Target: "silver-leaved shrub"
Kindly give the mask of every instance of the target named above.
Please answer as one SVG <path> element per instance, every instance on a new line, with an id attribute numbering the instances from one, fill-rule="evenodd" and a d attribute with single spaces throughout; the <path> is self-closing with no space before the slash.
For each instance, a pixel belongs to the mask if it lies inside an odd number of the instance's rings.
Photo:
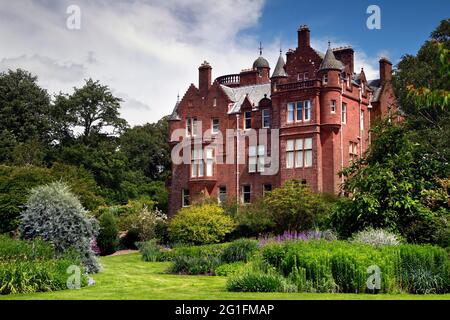
<path id="1" fill-rule="evenodd" d="M 90 245 L 91 241 L 96 235 L 98 231 L 98 224 L 95 219 L 88 216 L 88 211 L 84 209 L 77 197 L 71 193 L 70 188 L 65 184 L 60 182 L 56 182 L 48 185 L 40 186 L 32 189 L 25 206 L 25 210 L 21 212 L 21 220 L 19 228 L 22 239 L 30 239 L 39 238 L 53 243 L 57 252 L 62 254 L 70 249 L 74 249 L 78 251 L 81 256 L 82 261 L 86 268 L 87 272 L 91 273 L 100 271 L 100 266 Z"/>
<path id="2" fill-rule="evenodd" d="M 366 229 L 355 234 L 352 239 L 352 242 L 367 244 L 374 246 L 393 245 L 399 245 L 401 242 L 400 238 L 395 234 L 387 231 L 383 229 Z"/>

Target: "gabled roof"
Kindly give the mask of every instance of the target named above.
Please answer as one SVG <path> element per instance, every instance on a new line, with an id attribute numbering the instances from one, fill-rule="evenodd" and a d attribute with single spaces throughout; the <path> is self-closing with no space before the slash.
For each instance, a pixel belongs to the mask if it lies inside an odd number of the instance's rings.
<path id="1" fill-rule="evenodd" d="M 371 101 L 372 102 L 378 102 L 381 94 L 382 89 L 380 79 L 376 79 L 367 81 L 368 82 L 368 86 L 373 90 L 373 95 Z"/>
<path id="2" fill-rule="evenodd" d="M 266 98 L 270 99 L 271 89 L 271 84 L 269 83 L 267 84 L 254 85 L 248 86 L 231 88 L 224 85 L 219 85 L 233 104 L 228 113 L 231 114 L 240 112 L 242 105 L 247 98 L 251 104 L 257 105 L 262 99 Z"/>
<path id="3" fill-rule="evenodd" d="M 279 57 L 274 71 L 272 75 L 272 77 L 287 77 L 287 74 L 285 70 L 285 62 L 281 53 L 280 51 L 280 55 Z"/>
<path id="4" fill-rule="evenodd" d="M 335 56 L 331 47 L 328 47 L 327 51 L 320 66 L 319 70 L 342 70 L 344 66 L 341 61 L 337 60 Z"/>

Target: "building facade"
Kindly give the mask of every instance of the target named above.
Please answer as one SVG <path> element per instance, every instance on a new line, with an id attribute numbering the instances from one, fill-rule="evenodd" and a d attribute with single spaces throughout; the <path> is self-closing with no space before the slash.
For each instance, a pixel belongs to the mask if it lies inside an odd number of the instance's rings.
<path id="1" fill-rule="evenodd" d="M 373 80 L 367 80 L 363 69 L 357 74 L 354 69 L 354 51 L 351 47 L 333 48 L 329 45 L 325 55 L 310 47 L 310 29 L 306 26 L 301 26 L 298 31 L 298 47 L 287 52 L 285 61 L 281 53 L 272 74 L 269 63 L 261 54 L 254 62 L 252 68 L 243 70 L 238 74 L 225 75 L 212 80 L 212 67 L 205 61 L 199 68 L 199 87 L 191 84 L 184 96 L 177 102 L 169 121 L 169 142 L 172 147 L 172 176 L 169 182 L 169 215 L 173 215 L 184 206 L 188 206 L 198 198 L 206 196 L 217 198 L 220 203 L 227 200 L 249 203 L 290 179 L 300 180 L 318 192 L 338 193 L 343 180 L 338 173 L 365 152 L 371 141 L 369 129 L 377 119 L 390 114 L 396 107 L 391 84 L 392 65 L 385 57 L 380 60 L 380 78 Z"/>

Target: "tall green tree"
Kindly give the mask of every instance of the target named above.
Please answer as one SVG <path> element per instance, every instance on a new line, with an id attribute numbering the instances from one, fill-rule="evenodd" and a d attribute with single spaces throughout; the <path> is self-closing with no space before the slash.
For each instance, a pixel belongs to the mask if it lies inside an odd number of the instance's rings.
<path id="1" fill-rule="evenodd" d="M 20 155 L 25 164 L 33 164 L 40 163 L 43 157 L 42 152 L 27 152 L 32 149 L 45 149 L 52 140 L 51 130 L 50 109 L 50 98 L 46 90 L 40 87 L 37 82 L 37 77 L 26 71 L 19 69 L 15 71 L 10 70 L 0 74 L 0 146 L 2 153 L 0 156 L 0 161 L 10 163 L 14 161 L 16 155 Z"/>
<path id="2" fill-rule="evenodd" d="M 120 134 L 127 126 L 127 121 L 120 117 L 119 111 L 121 99 L 114 96 L 111 92 L 108 86 L 102 85 L 98 82 L 91 79 L 85 81 L 84 87 L 78 88 L 74 88 L 74 93 L 71 95 L 60 94 L 56 99 L 56 104 L 58 113 L 67 124 L 71 124 L 75 127 L 81 127 L 82 131 L 81 137 L 86 142 L 90 142 L 94 137 L 108 133 L 113 134 Z M 67 132 L 67 125 L 61 128 L 63 132 Z M 65 113 L 68 116 L 62 117 Z M 67 112 L 60 112 L 64 110 Z"/>
<path id="3" fill-rule="evenodd" d="M 120 149 L 129 160 L 128 164 L 130 169 L 141 172 L 147 177 L 153 180 L 159 180 L 167 177 L 170 170 L 170 150 L 167 141 L 168 123 L 167 116 L 155 123 L 148 123 L 142 126 L 136 126 L 126 130 L 120 138 Z"/>

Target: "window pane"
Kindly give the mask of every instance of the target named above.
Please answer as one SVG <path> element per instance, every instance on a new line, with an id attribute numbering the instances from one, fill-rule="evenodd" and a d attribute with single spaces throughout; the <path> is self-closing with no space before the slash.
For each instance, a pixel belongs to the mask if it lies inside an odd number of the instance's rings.
<path id="1" fill-rule="evenodd" d="M 194 160 L 191 164 L 191 175 L 192 177 L 196 177 L 197 175 L 197 165 Z"/>
<path id="2" fill-rule="evenodd" d="M 309 150 L 305 151 L 305 167 L 308 167 L 312 166 L 312 150 Z"/>
<path id="3" fill-rule="evenodd" d="M 249 146 L 249 157 L 257 156 L 256 155 L 256 146 Z"/>
<path id="4" fill-rule="evenodd" d="M 311 116 L 311 105 L 309 100 L 307 101 L 305 101 L 305 111 L 304 120 L 306 121 L 310 120 Z"/>
<path id="5" fill-rule="evenodd" d="M 211 148 L 207 148 L 206 151 L 206 158 L 209 159 L 213 159 L 213 149 Z"/>
<path id="6" fill-rule="evenodd" d="M 206 176 L 210 177 L 213 176 L 213 161 L 211 160 L 207 160 L 206 175 Z"/>
<path id="7" fill-rule="evenodd" d="M 297 121 L 301 121 L 302 119 L 302 113 L 303 103 L 301 102 L 297 102 L 296 119 Z"/>
<path id="8" fill-rule="evenodd" d="M 198 175 L 199 177 L 203 177 L 204 175 L 204 162 L 201 160 L 199 160 L 198 165 Z"/>
<path id="9" fill-rule="evenodd" d="M 265 154 L 265 146 L 263 145 L 259 145 L 258 148 L 258 155 L 260 156 L 264 156 Z"/>
<path id="10" fill-rule="evenodd" d="M 296 151 L 295 154 L 296 155 L 295 160 L 295 167 L 300 168 L 298 167 L 303 167 L 303 150 L 299 150 L 301 151 Z"/>
<path id="11" fill-rule="evenodd" d="M 303 148 L 303 139 L 296 139 L 295 142 L 295 150 L 302 150 Z"/>
<path id="12" fill-rule="evenodd" d="M 198 129 L 198 123 L 197 118 L 193 118 L 192 121 L 192 134 L 194 137 L 197 133 Z"/>
<path id="13" fill-rule="evenodd" d="M 304 149 L 312 149 L 312 138 L 306 138 L 304 143 L 305 143 Z"/>
<path id="14" fill-rule="evenodd" d="M 250 157 L 249 160 L 249 172 L 256 172 L 257 161 L 257 157 Z"/>
<path id="15" fill-rule="evenodd" d="M 294 164 L 294 153 L 295 152 L 291 151 L 287 153 L 286 158 L 286 167 L 289 168 L 293 168 Z"/>
<path id="16" fill-rule="evenodd" d="M 293 151 L 294 149 L 294 140 L 287 140 L 286 150 L 289 151 Z"/>
<path id="17" fill-rule="evenodd" d="M 260 156 L 258 159 L 258 172 L 264 172 L 265 166 L 265 160 L 264 156 Z"/>
<path id="18" fill-rule="evenodd" d="M 293 122 L 294 120 L 294 103 L 288 103 L 288 122 Z"/>

